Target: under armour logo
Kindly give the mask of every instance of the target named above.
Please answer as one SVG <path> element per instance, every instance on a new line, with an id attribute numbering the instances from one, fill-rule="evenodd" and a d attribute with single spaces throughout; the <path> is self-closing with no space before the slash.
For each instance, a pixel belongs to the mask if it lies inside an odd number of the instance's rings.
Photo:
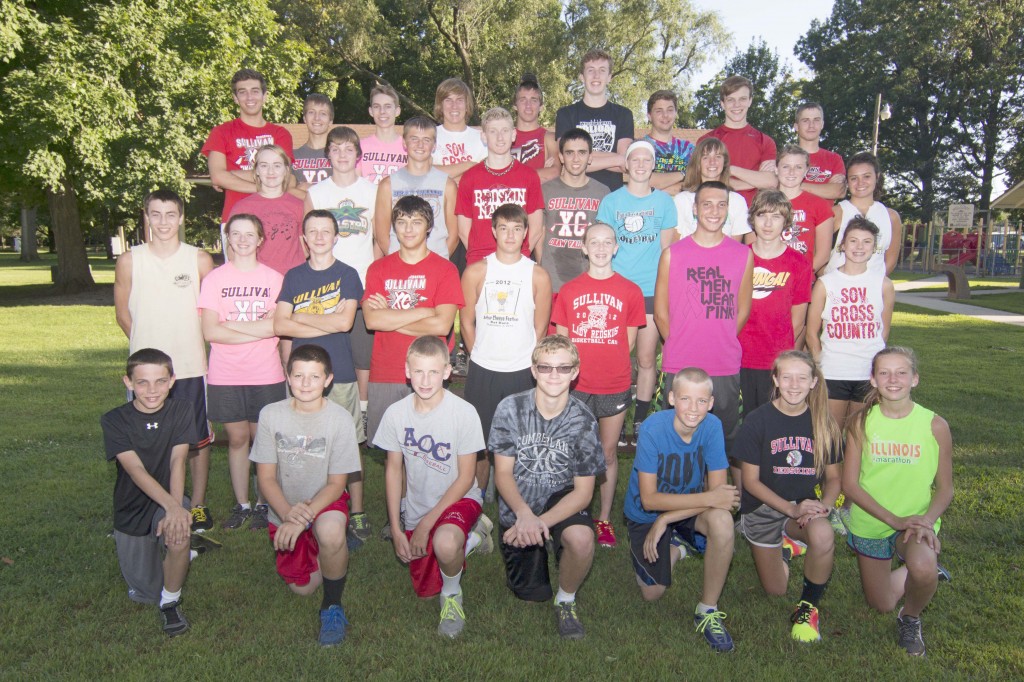
<path id="1" fill-rule="evenodd" d="M 158 429 L 159 424 L 157 423 L 147 423 L 146 426 L 147 430 L 154 429 Z"/>

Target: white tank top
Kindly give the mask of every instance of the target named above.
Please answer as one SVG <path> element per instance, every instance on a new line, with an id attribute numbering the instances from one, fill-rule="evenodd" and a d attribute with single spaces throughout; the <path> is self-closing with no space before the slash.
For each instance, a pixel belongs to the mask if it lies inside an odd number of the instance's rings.
<path id="1" fill-rule="evenodd" d="M 129 352 L 133 353 L 141 348 L 156 348 L 168 354 L 172 360 L 176 378 L 190 378 L 206 376 L 206 353 L 197 303 L 200 289 L 198 266 L 198 248 L 182 243 L 175 253 L 166 259 L 154 255 L 147 243 L 132 247 L 132 282 L 128 305 L 132 320 Z"/>
<path id="2" fill-rule="evenodd" d="M 476 337 L 471 354 L 472 361 L 485 369 L 497 372 L 511 372 L 529 368 L 536 341 L 535 318 L 535 306 L 533 286 L 533 269 L 536 264 L 530 258 L 522 257 L 516 264 L 504 264 L 498 261 L 495 253 L 486 257 L 486 275 L 475 307 L 476 317 L 475 323 Z"/>
<path id="3" fill-rule="evenodd" d="M 863 217 L 874 223 L 879 229 L 880 233 L 872 256 L 868 263 L 868 270 L 886 275 L 885 253 L 891 243 L 893 231 L 890 215 L 886 206 L 878 202 L 874 202 Z M 835 271 L 845 263 L 845 256 L 840 249 L 847 225 L 855 217 L 863 215 L 848 199 L 839 203 L 842 212 L 839 231 L 827 265 L 825 271 L 827 273 Z"/>
<path id="4" fill-rule="evenodd" d="M 852 276 L 837 270 L 823 275 L 820 280 L 826 289 L 826 300 L 822 315 L 821 348 L 821 369 L 826 379 L 863 381 L 870 378 L 872 360 L 875 354 L 884 348 L 882 313 L 883 313 L 882 276 L 870 270 L 860 275 Z"/>

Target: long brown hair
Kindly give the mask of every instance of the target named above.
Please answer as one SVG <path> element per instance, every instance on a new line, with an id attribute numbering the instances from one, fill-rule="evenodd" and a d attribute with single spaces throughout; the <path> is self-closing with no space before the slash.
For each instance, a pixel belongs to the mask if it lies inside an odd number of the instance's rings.
<path id="1" fill-rule="evenodd" d="M 810 368 L 812 376 L 817 381 L 805 399 L 811 415 L 815 467 L 818 477 L 822 476 L 826 466 L 833 458 L 842 438 L 841 430 L 828 409 L 828 396 L 825 377 L 811 355 L 805 351 L 787 350 L 777 355 L 772 368 L 772 378 L 777 379 L 781 364 L 786 361 L 793 360 L 802 362 Z M 772 400 L 778 396 L 778 387 L 774 386 L 772 393 Z"/>
<path id="2" fill-rule="evenodd" d="M 683 190 L 695 192 L 697 188 L 703 181 L 700 162 L 703 156 L 719 151 L 723 156 L 723 167 L 719 180 L 729 187 L 730 169 L 730 156 L 727 148 L 723 142 L 717 138 L 709 137 L 701 140 L 697 143 L 692 154 L 685 173 L 682 188 Z"/>
<path id="3" fill-rule="evenodd" d="M 867 416 L 871 409 L 881 402 L 880 393 L 877 387 L 873 386 L 865 398 L 864 407 L 858 412 L 853 415 L 848 430 L 859 438 L 863 438 Z M 918 375 L 918 365 L 915 352 L 910 347 L 898 346 L 889 346 L 879 351 L 872 360 L 871 372 L 873 377 L 876 370 L 876 365 L 880 358 L 889 355 L 901 355 L 910 363 L 912 372 Z"/>

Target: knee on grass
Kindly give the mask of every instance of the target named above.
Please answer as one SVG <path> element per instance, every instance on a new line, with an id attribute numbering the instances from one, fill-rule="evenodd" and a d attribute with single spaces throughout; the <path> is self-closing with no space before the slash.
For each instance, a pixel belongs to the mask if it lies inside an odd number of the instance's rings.
<path id="1" fill-rule="evenodd" d="M 298 585 L 294 583 L 289 583 L 288 585 L 292 592 L 300 596 L 308 596 L 314 593 L 319 588 L 322 583 L 322 573 L 318 570 L 310 575 L 310 579 L 308 583 L 304 585 Z"/>
<path id="2" fill-rule="evenodd" d="M 641 581 L 639 577 L 635 577 L 640 588 L 641 594 L 644 601 L 651 602 L 658 600 L 665 594 L 667 588 L 663 585 L 646 585 Z"/>

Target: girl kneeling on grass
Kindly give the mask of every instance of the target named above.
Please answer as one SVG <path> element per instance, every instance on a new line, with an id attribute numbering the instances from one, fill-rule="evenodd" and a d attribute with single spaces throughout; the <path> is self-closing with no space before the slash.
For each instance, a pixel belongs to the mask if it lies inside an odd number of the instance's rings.
<path id="1" fill-rule="evenodd" d="M 812 642 L 820 640 L 818 606 L 832 572 L 834 557 L 834 533 L 828 521 L 828 515 L 840 491 L 841 432 L 828 410 L 825 381 L 811 356 L 806 352 L 791 350 L 778 354 L 771 371 L 775 398 L 747 416 L 737 436 L 735 454 L 742 462 L 741 530 L 750 545 L 760 582 L 767 594 L 785 596 L 789 577 L 789 561 L 794 554 L 806 553 L 802 594 L 792 617 L 792 637 L 798 641 Z M 822 500 L 816 499 L 815 486 L 822 480 Z"/>
<path id="2" fill-rule="evenodd" d="M 911 389 L 919 383 L 916 358 L 911 349 L 893 346 L 880 351 L 873 360 L 870 392 L 865 410 L 852 421 L 846 440 L 847 459 L 842 483 L 846 498 L 852 501 L 847 542 L 857 553 L 862 585 L 868 605 L 881 612 L 892 612 L 902 598 L 904 603 L 897 617 L 898 645 L 912 656 L 925 655 L 920 616 L 936 591 L 938 577 L 949 577 L 938 564 L 940 516 L 952 501 L 952 440 L 947 421 L 911 400 Z M 892 570 L 893 554 L 905 564 Z"/>

